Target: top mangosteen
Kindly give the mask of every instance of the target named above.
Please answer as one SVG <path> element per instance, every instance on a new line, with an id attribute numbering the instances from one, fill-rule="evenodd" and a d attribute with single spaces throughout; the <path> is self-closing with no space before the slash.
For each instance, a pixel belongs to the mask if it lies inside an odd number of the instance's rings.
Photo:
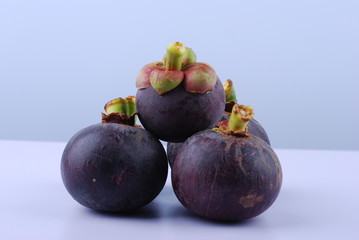
<path id="1" fill-rule="evenodd" d="M 225 96 L 223 87 L 215 71 L 208 64 L 196 62 L 196 56 L 190 48 L 186 48 L 182 43 L 176 42 L 169 45 L 162 62 L 155 62 L 148 64 L 141 69 L 136 80 L 136 86 L 138 89 L 136 99 L 136 105 L 139 118 L 143 126 L 161 140 L 173 142 L 180 142 L 197 132 L 214 126 L 221 119 L 225 106 Z"/>
<path id="2" fill-rule="evenodd" d="M 78 202 L 84 206 L 92 209 L 104 211 L 127 211 L 139 208 L 151 202 L 161 191 L 166 181 L 168 166 L 165 151 L 161 143 L 149 132 L 139 126 L 135 125 L 135 104 L 134 97 L 129 97 L 124 99 L 120 98 L 113 100 L 106 104 L 105 109 L 107 113 L 102 115 L 102 123 L 90 126 L 81 130 L 74 135 L 67 144 L 62 155 L 61 166 L 61 173 L 64 185 L 72 197 Z"/>

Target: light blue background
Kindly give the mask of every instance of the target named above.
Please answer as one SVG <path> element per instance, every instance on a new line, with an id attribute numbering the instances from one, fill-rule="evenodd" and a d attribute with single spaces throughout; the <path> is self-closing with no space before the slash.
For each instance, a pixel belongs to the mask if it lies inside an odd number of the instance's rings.
<path id="1" fill-rule="evenodd" d="M 224 82 L 228 78 L 233 79 L 240 104 L 250 105 L 255 108 L 256 117 L 266 129 L 275 148 L 338 149 L 359 149 L 358 111 L 359 101 L 359 1 L 353 0 L 239 1 L 94 1 L 2 0 L 0 4 L 0 139 L 66 141 L 77 131 L 86 126 L 100 121 L 100 114 L 106 101 L 122 96 L 136 95 L 135 79 L 140 68 L 147 63 L 161 59 L 167 45 L 172 42 L 179 41 L 194 49 L 200 61 L 210 63 Z"/>

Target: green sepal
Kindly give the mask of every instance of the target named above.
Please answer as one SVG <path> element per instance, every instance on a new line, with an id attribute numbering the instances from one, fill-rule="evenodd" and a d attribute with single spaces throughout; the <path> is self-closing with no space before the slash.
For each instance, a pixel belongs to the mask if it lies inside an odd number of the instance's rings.
<path id="1" fill-rule="evenodd" d="M 170 91 L 180 85 L 184 78 L 184 73 L 181 71 L 169 71 L 158 69 L 154 69 L 151 73 L 150 77 L 150 81 L 151 85 L 158 94 L 162 95 Z"/>

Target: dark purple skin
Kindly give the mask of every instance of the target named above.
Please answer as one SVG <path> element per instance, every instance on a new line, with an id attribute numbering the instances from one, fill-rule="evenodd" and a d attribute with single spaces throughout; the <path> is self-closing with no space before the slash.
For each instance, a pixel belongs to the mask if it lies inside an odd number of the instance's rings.
<path id="1" fill-rule="evenodd" d="M 146 130 L 140 128 L 114 123 L 105 123 L 90 126 L 81 130 L 72 137 L 66 146 L 62 156 L 61 167 L 61 172 L 63 181 L 66 188 L 72 197 L 78 202 L 84 206 L 96 210 L 113 212 L 126 211 L 137 209 L 149 203 L 159 194 L 163 187 L 167 177 L 168 167 L 165 150 L 160 142 Z"/>
<path id="2" fill-rule="evenodd" d="M 266 141 L 270 146 L 270 142 L 267 134 L 263 127 L 261 126 L 259 122 L 254 119 L 251 119 L 248 124 L 248 133 L 258 137 Z M 182 146 L 183 142 L 173 143 L 168 141 L 167 146 L 167 156 L 170 167 L 172 167 L 177 152 L 180 147 Z M 225 112 L 222 117 L 221 121 L 226 120 L 228 120 L 230 115 L 229 113 Z"/>
<path id="3" fill-rule="evenodd" d="M 249 134 L 248 137 L 236 137 L 222 134 L 212 130 L 206 130 L 196 134 L 185 141 L 177 155 L 172 167 L 172 181 L 174 192 L 181 203 L 190 211 L 203 217 L 223 221 L 234 221 L 252 218 L 262 213 L 272 205 L 279 193 L 282 181 L 282 175 L 280 163 L 276 155 L 270 146 L 266 142 L 259 138 Z"/>
<path id="4" fill-rule="evenodd" d="M 182 83 L 177 87 L 161 96 L 150 86 L 145 89 L 138 89 L 136 99 L 136 106 L 139 118 L 145 129 L 149 131 L 161 140 L 172 142 L 182 142 L 195 133 L 208 128 L 214 127 L 217 122 L 221 119 L 225 106 L 225 93 L 221 82 L 217 78 L 217 82 L 213 90 L 208 93 L 198 94 L 200 93 L 191 93 L 186 91 Z"/>
<path id="5" fill-rule="evenodd" d="M 168 162 L 170 167 L 172 168 L 173 163 L 175 160 L 176 155 L 178 151 L 183 144 L 184 142 L 173 143 L 171 142 L 167 142 L 167 150 L 166 148 Z"/>

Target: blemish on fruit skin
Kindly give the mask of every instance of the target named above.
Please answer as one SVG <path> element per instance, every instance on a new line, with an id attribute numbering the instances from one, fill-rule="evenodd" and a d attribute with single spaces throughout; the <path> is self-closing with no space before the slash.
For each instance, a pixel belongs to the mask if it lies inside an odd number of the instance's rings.
<path id="1" fill-rule="evenodd" d="M 111 178 L 112 182 L 115 182 L 116 184 L 120 184 L 122 180 L 122 177 L 120 176 L 114 176 Z"/>
<path id="2" fill-rule="evenodd" d="M 239 201 L 240 204 L 245 208 L 253 207 L 254 206 L 258 203 L 262 201 L 264 198 L 263 194 L 258 196 L 254 194 L 249 194 L 249 195 L 241 197 Z"/>

